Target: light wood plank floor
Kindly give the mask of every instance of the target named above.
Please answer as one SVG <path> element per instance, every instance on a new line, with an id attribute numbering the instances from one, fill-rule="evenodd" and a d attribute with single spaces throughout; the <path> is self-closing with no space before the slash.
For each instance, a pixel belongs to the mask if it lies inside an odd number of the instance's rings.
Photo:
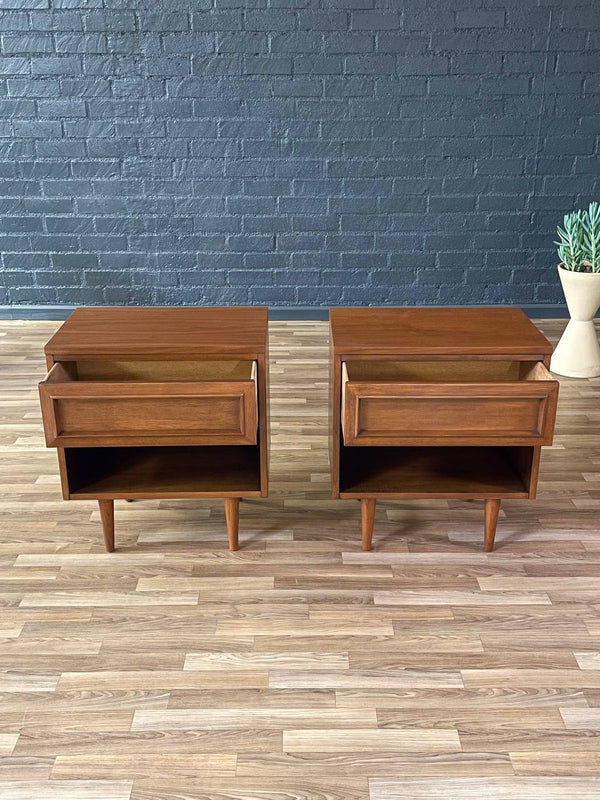
<path id="1" fill-rule="evenodd" d="M 322 322 L 276 322 L 271 325 L 272 496 L 242 503 L 240 552 L 228 553 L 221 501 L 173 501 L 117 502 L 117 553 L 104 554 L 96 503 L 61 501 L 55 453 L 44 448 L 35 382 L 44 374 L 42 347 L 59 322 L 3 322 L 0 326 L 0 796 L 5 800 L 280 800 L 579 799 L 600 798 L 600 380 L 562 381 L 556 441 L 543 456 L 539 500 L 504 502 L 494 554 L 482 553 L 482 504 L 442 501 L 379 503 L 373 553 L 361 553 L 358 502 L 329 500 L 327 416 L 328 330 Z M 556 340 L 565 322 L 542 322 L 541 328 Z"/>

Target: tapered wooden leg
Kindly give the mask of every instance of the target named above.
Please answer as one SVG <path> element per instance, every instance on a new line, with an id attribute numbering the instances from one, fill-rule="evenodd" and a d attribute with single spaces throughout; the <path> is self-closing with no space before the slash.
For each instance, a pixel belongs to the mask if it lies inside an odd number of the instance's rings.
<path id="1" fill-rule="evenodd" d="M 376 500 L 371 498 L 362 498 L 361 503 L 362 541 L 362 549 L 366 551 L 371 549 L 374 522 L 376 506 Z"/>
<path id="2" fill-rule="evenodd" d="M 239 511 L 240 498 L 229 498 L 229 497 L 225 499 L 225 513 L 228 533 L 229 547 L 230 551 L 234 551 L 238 550 Z"/>
<path id="3" fill-rule="evenodd" d="M 498 499 L 485 499 L 485 525 L 484 548 L 486 552 L 492 551 L 494 547 L 494 542 L 498 517 L 500 508 L 501 501 Z"/>
<path id="4" fill-rule="evenodd" d="M 114 545 L 114 501 L 111 499 L 107 500 L 98 500 L 100 514 L 103 530 L 105 548 L 107 552 L 113 552 L 115 548 Z"/>

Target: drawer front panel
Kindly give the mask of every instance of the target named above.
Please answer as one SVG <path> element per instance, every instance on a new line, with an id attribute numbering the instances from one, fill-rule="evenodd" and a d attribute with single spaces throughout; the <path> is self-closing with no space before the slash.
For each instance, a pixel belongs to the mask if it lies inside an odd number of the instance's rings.
<path id="1" fill-rule="evenodd" d="M 56 417 L 59 435 L 64 436 L 85 434 L 93 436 L 102 435 L 130 436 L 134 435 L 207 434 L 243 436 L 243 423 L 244 419 L 243 396 L 207 397 L 179 397 L 83 398 L 62 398 L 55 400 Z"/>
<path id="2" fill-rule="evenodd" d="M 46 440 L 49 446 L 81 447 L 90 446 L 132 446 L 186 444 L 255 444 L 257 440 L 257 409 L 255 380 L 227 382 L 168 382 L 120 383 L 62 380 L 57 381 L 47 380 L 39 385 Z"/>
<path id="3" fill-rule="evenodd" d="M 547 386 L 542 382 L 498 385 L 452 384 L 405 385 L 399 384 L 355 384 L 347 382 L 344 388 L 342 411 L 342 425 L 345 445 L 461 444 L 466 443 L 486 445 L 503 444 L 525 444 L 536 445 L 551 444 L 552 440 L 557 389 L 553 381 Z"/>

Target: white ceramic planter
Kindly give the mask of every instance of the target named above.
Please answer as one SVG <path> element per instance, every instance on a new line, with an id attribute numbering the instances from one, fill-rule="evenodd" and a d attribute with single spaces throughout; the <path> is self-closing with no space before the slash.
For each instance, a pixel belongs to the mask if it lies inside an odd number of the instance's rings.
<path id="1" fill-rule="evenodd" d="M 600 273 L 587 273 L 570 271 L 559 266 L 558 271 L 571 318 L 553 354 L 550 369 L 557 374 L 570 377 L 585 378 L 600 376 L 600 347 L 593 320 L 600 305 Z"/>

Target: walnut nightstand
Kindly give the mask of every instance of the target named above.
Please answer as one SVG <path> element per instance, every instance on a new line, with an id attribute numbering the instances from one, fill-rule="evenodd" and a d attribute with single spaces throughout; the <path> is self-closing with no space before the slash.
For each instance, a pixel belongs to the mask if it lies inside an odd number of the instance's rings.
<path id="1" fill-rule="evenodd" d="M 48 374 L 39 386 L 46 442 L 57 450 L 64 499 L 99 500 L 106 550 L 114 550 L 114 499 L 224 497 L 230 549 L 238 549 L 239 498 L 267 496 L 268 433 L 267 390 L 267 308 L 81 308 L 72 314 L 45 346 Z"/>
<path id="2" fill-rule="evenodd" d="M 387 308 L 335 308 L 330 311 L 332 356 L 332 411 L 331 440 L 333 497 L 361 499 L 363 550 L 371 547 L 376 500 L 416 498 L 485 499 L 485 550 L 492 550 L 501 500 L 505 498 L 535 498 L 541 447 L 552 443 L 559 385 L 548 370 L 552 345 L 519 309 L 509 308 Z"/>

